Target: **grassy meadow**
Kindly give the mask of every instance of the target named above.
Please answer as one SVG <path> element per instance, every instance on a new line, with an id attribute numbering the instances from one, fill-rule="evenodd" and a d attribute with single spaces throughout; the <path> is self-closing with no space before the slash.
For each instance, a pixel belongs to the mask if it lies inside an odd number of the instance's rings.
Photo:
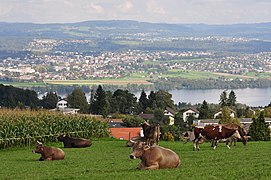
<path id="1" fill-rule="evenodd" d="M 181 166 L 175 169 L 168 169 L 144 171 L 136 168 L 140 160 L 133 160 L 128 157 L 131 152 L 131 148 L 125 146 L 126 141 L 110 139 L 93 139 L 93 145 L 87 148 L 75 149 L 63 148 L 66 154 L 65 160 L 59 161 L 38 161 L 40 155 L 31 152 L 34 146 L 15 148 L 0 149 L 0 157 L 1 161 L 0 168 L 0 178 L 3 179 L 112 179 L 190 179 L 254 179 L 271 179 L 271 150 L 270 152 L 271 142 L 251 142 L 245 147 L 239 142 L 236 147 L 229 149 L 223 144 L 219 144 L 218 148 L 214 150 L 210 147 L 210 143 L 205 143 L 201 145 L 201 151 L 193 151 L 191 143 L 184 144 L 183 142 L 172 142 L 162 141 L 160 145 L 174 150 L 181 157 Z M 62 143 L 53 143 L 48 145 L 58 147 L 63 147 Z"/>

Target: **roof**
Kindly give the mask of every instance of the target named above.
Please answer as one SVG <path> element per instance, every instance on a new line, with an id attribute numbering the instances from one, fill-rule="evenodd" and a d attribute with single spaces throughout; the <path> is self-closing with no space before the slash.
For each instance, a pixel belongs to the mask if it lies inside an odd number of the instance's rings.
<path id="1" fill-rule="evenodd" d="M 115 138 L 125 140 L 129 140 L 134 137 L 140 136 L 140 132 L 141 128 L 139 127 L 136 127 L 132 128 L 109 128 L 110 131 L 112 136 Z"/>
<path id="2" fill-rule="evenodd" d="M 196 109 L 192 107 L 189 108 L 184 111 L 185 112 L 189 110 L 191 110 L 197 113 L 198 113 L 200 112 Z"/>
<path id="3" fill-rule="evenodd" d="M 142 113 L 138 115 L 140 117 L 146 120 L 154 119 L 154 114 L 148 114 Z"/>
<path id="4" fill-rule="evenodd" d="M 169 107 L 166 107 L 166 110 L 172 114 L 175 115 L 176 113 L 176 111 Z"/>
<path id="5" fill-rule="evenodd" d="M 125 127 L 122 125 L 123 123 L 122 119 L 108 119 L 109 128 L 110 127 L 119 127 L 117 128 Z"/>

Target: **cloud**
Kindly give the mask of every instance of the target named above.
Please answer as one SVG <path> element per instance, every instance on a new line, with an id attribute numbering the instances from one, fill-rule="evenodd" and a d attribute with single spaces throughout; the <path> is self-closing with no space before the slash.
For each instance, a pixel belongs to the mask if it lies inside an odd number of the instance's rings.
<path id="1" fill-rule="evenodd" d="M 104 12 L 104 8 L 100 5 L 93 3 L 91 3 L 87 5 L 86 8 L 90 11 L 88 12 L 94 13 L 98 13 L 99 14 Z"/>
<path id="2" fill-rule="evenodd" d="M 125 12 L 123 13 L 129 12 L 133 9 L 133 5 L 131 1 L 125 1 L 125 2 L 119 5 L 117 5 L 117 9 L 121 12 Z"/>
<path id="3" fill-rule="evenodd" d="M 167 14 L 166 11 L 163 6 L 159 5 L 156 1 L 150 0 L 152 1 L 147 1 L 146 4 L 147 8 L 147 12 L 150 12 L 148 13 L 159 15 L 163 15 Z"/>

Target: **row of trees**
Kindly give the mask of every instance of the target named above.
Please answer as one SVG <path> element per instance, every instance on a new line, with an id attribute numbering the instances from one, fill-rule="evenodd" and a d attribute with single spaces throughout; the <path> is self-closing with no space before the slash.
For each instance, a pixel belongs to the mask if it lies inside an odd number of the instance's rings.
<path id="1" fill-rule="evenodd" d="M 132 114 L 136 113 L 137 114 L 143 112 L 152 112 L 156 109 L 165 109 L 165 107 L 174 107 L 174 103 L 172 99 L 172 95 L 166 91 L 160 90 L 156 92 L 151 91 L 148 97 L 144 90 L 142 90 L 141 95 L 138 101 L 134 94 L 131 93 L 127 90 L 123 90 L 119 89 L 112 93 L 109 91 L 104 91 L 102 87 L 103 86 L 99 86 L 96 91 L 91 93 L 90 108 L 90 113 L 94 114 L 98 114 L 106 116 L 110 113 Z"/>

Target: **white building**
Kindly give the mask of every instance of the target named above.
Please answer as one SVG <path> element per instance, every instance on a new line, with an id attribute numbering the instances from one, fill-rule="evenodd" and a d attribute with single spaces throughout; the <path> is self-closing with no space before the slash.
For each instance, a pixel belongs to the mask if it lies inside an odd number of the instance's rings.
<path id="1" fill-rule="evenodd" d="M 183 118 L 184 122 L 186 122 L 188 117 L 191 116 L 193 116 L 197 119 L 199 116 L 199 111 L 193 108 L 188 108 L 187 110 L 183 112 Z"/>

